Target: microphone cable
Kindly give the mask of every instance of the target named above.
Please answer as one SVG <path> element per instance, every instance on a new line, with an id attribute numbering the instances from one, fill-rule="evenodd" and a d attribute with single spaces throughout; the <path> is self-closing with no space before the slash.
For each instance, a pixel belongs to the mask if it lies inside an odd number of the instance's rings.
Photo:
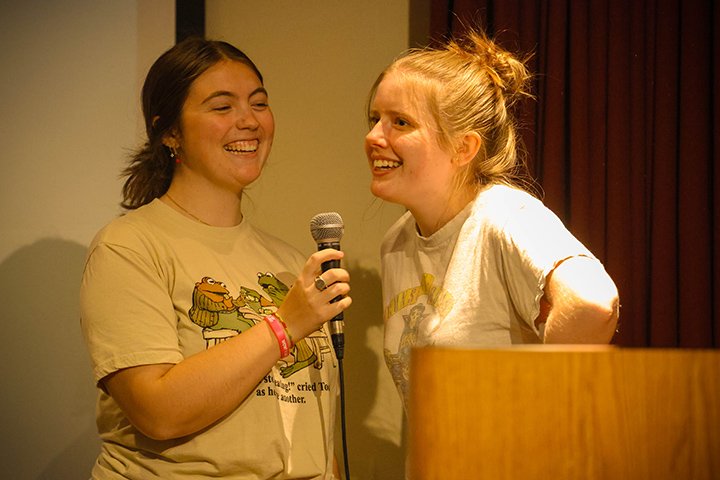
<path id="1" fill-rule="evenodd" d="M 348 453 L 346 433 L 345 395 L 344 369 L 343 365 L 344 353 L 344 333 L 332 335 L 332 343 L 336 358 L 338 362 L 339 374 L 340 402 L 341 437 L 342 439 L 343 461 L 345 475 L 344 480 L 350 480 L 349 462 Z"/>
<path id="2" fill-rule="evenodd" d="M 341 434 L 342 438 L 343 460 L 345 476 L 345 480 L 350 480 L 349 462 L 347 445 L 346 434 L 345 397 L 344 378 L 343 357 L 342 353 L 337 356 L 339 368 L 340 398 Z"/>

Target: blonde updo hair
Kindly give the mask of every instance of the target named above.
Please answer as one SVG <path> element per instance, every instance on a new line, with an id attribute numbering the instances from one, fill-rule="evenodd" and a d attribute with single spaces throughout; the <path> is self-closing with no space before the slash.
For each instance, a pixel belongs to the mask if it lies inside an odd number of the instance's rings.
<path id="1" fill-rule="evenodd" d="M 443 46 L 411 49 L 399 57 L 379 76 L 370 92 L 370 101 L 374 97 L 380 83 L 386 76 L 393 74 L 406 81 L 410 93 L 416 95 L 418 100 L 435 120 L 439 144 L 453 152 L 458 152 L 460 139 L 467 133 L 476 132 L 482 141 L 479 152 L 457 181 L 459 186 L 499 183 L 520 186 L 530 185 L 525 169 L 522 142 L 517 131 L 517 120 L 510 110 L 521 98 L 533 97 L 529 90 L 530 74 L 524 63 L 480 31 L 471 30 L 461 38 L 448 40 Z"/>

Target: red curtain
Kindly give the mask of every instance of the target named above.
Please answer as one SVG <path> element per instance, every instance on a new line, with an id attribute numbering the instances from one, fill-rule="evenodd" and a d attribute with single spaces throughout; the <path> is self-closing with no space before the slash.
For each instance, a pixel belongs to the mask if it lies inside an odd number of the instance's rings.
<path id="1" fill-rule="evenodd" d="M 523 106 L 522 116 L 529 167 L 544 191 L 544 202 L 564 220 L 570 229 L 601 259 L 619 287 L 622 305 L 619 332 L 613 342 L 623 346 L 720 348 L 720 194 L 720 122 L 720 60 L 720 8 L 711 0 L 575 0 L 432 0 L 431 7 L 431 38 L 435 39 L 479 25 L 513 51 L 534 53 L 529 64 L 535 75 L 536 100 Z"/>

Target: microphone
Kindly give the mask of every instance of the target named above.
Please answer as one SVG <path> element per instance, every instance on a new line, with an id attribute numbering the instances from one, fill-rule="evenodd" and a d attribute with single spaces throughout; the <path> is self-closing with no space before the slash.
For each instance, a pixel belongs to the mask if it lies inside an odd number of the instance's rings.
<path id="1" fill-rule="evenodd" d="M 311 220 L 310 225 L 311 235 L 316 242 L 319 250 L 331 248 L 340 250 L 340 240 L 344 232 L 343 220 L 339 214 L 334 212 L 316 214 Z M 344 316 L 342 311 L 339 314 L 330 320 L 329 325 L 333 345 L 337 359 L 342 360 L 344 356 Z M 340 268 L 340 260 L 330 260 L 321 264 L 322 273 L 332 268 Z M 338 296 L 330 302 L 338 302 L 342 297 Z"/>

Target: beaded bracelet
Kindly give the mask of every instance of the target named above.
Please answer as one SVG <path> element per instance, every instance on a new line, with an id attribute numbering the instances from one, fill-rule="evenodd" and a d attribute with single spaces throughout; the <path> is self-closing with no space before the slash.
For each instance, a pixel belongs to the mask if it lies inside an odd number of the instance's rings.
<path id="1" fill-rule="evenodd" d="M 287 357 L 290 353 L 291 346 L 291 342 L 288 337 L 281 321 L 276 315 L 270 314 L 263 318 L 268 323 L 276 338 L 280 349 L 281 358 Z"/>

